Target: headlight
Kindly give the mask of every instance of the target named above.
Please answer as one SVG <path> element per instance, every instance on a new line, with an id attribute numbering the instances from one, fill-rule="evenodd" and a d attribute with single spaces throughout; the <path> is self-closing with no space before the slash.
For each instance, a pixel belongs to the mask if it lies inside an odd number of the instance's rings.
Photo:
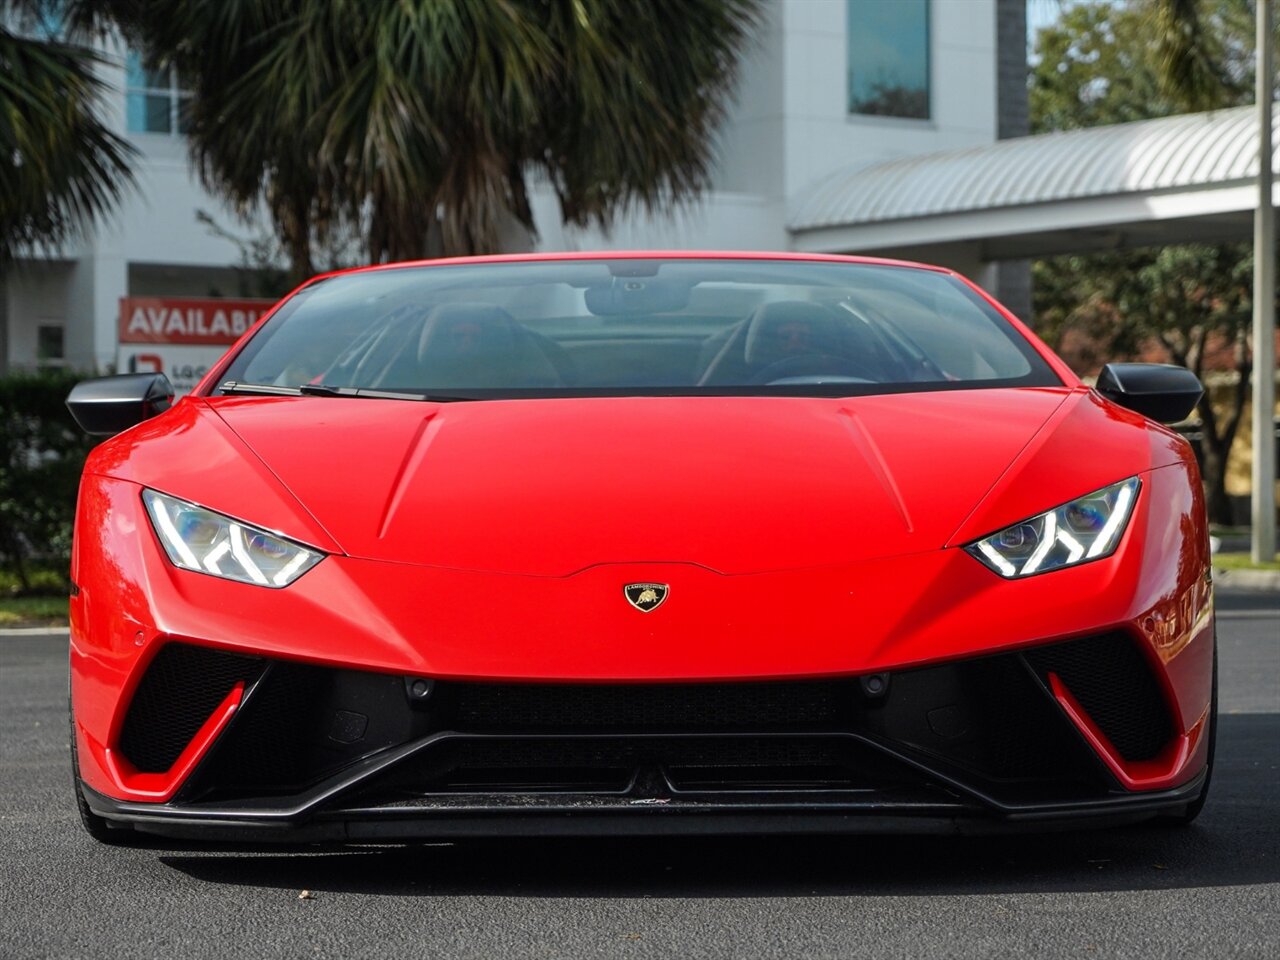
<path id="1" fill-rule="evenodd" d="M 274 588 L 285 587 L 300 577 L 323 558 L 323 554 L 264 530 L 240 522 L 185 501 L 144 489 L 142 496 L 153 526 L 171 562 L 177 567 L 236 581 Z"/>
<path id="2" fill-rule="evenodd" d="M 1134 477 L 1109 486 L 1040 515 L 1013 525 L 965 547 L 967 551 L 1001 576 L 1012 579 L 1064 568 L 1108 556 L 1114 551 L 1126 526 L 1140 487 L 1140 481 Z"/>

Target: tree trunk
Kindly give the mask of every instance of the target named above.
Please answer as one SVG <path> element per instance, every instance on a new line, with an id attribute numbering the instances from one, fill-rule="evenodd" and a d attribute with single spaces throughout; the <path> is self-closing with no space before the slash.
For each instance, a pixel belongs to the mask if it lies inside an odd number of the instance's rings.
<path id="1" fill-rule="evenodd" d="M 20 545 L 11 558 L 18 578 L 20 590 L 21 594 L 30 594 L 32 587 L 26 567 L 21 546 Z"/>
<path id="2" fill-rule="evenodd" d="M 300 194 L 286 200 L 278 206 L 275 217 L 278 229 L 290 258 L 289 273 L 289 287 L 295 287 L 316 274 L 312 257 L 311 236 L 310 198 Z"/>
<path id="3" fill-rule="evenodd" d="M 31 585 L 30 580 L 24 559 L 24 547 L 19 538 L 15 537 L 11 540 L 8 539 L 4 552 L 18 581 L 18 595 L 25 595 L 31 593 Z"/>
<path id="4" fill-rule="evenodd" d="M 1226 414 L 1225 420 L 1221 421 L 1212 405 L 1207 391 L 1198 404 L 1202 425 L 1201 451 L 1202 455 L 1202 476 L 1210 522 L 1230 526 L 1234 521 L 1230 500 L 1225 489 L 1226 472 L 1231 449 L 1235 439 L 1249 393 L 1251 377 L 1251 364 L 1244 336 L 1242 331 L 1236 338 L 1236 370 L 1238 378 L 1231 395 L 1231 405 Z"/>
<path id="5" fill-rule="evenodd" d="M 1228 526 L 1233 524 L 1234 518 L 1230 499 L 1225 488 L 1227 459 L 1217 447 L 1216 443 L 1209 441 L 1206 430 L 1201 443 L 1202 459 L 1202 481 L 1205 493 L 1208 516 L 1211 523 Z"/>
<path id="6" fill-rule="evenodd" d="M 1225 475 L 1230 446 L 1224 444 L 1219 428 L 1217 414 L 1212 405 L 1210 396 L 1207 391 L 1197 404 L 1201 421 L 1201 465 L 1202 481 L 1206 497 L 1209 518 L 1212 523 L 1230 525 L 1233 519 L 1230 503 L 1225 490 Z"/>

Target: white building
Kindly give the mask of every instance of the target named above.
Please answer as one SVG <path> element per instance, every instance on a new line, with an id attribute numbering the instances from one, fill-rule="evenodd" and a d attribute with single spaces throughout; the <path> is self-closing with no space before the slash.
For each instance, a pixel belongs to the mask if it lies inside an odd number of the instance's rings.
<path id="1" fill-rule="evenodd" d="M 670 219 L 635 219 L 618 224 L 609 236 L 561 226 L 552 196 L 535 193 L 539 249 L 655 248 L 788 249 L 795 246 L 787 225 L 795 204 L 835 172 L 896 158 L 977 146 L 1026 131 L 1024 0 L 776 0 L 744 61 L 738 95 L 718 145 L 719 161 L 714 188 L 697 207 Z M 108 79 L 118 92 L 108 105 L 108 120 L 136 146 L 138 190 L 90 238 L 59 257 L 21 262 L 0 280 L 0 369 L 50 364 L 103 369 L 116 365 L 121 297 L 245 296 L 239 248 L 197 219 L 203 210 L 234 232 L 247 233 L 224 206 L 201 188 L 191 169 L 181 131 L 182 92 L 174 77 L 147 75 L 136 58 L 118 51 Z M 967 253 L 951 265 L 977 277 L 1019 308 L 1019 289 Z"/>

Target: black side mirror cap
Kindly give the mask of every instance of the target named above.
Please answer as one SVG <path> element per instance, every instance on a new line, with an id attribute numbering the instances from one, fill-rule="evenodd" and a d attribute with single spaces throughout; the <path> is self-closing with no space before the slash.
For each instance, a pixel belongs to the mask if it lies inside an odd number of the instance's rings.
<path id="1" fill-rule="evenodd" d="M 169 409 L 174 399 L 174 388 L 163 373 L 139 373 L 113 376 L 82 381 L 74 386 L 67 397 L 66 404 L 77 424 L 88 434 L 100 436 L 111 436 Z"/>
<path id="2" fill-rule="evenodd" d="M 1172 424 L 1186 419 L 1194 409 L 1204 392 L 1202 384 L 1190 370 L 1176 365 L 1138 363 L 1114 363 L 1106 365 L 1098 376 L 1096 389 L 1105 398 L 1158 422 Z"/>

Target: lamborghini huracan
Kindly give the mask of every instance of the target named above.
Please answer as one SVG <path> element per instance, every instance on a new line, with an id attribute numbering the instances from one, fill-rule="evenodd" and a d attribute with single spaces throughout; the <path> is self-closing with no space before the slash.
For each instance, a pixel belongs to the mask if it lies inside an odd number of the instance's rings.
<path id="1" fill-rule="evenodd" d="M 957 273 L 905 262 L 801 254 L 607 253 L 461 259 L 381 266 L 319 276 L 283 299 L 178 403 L 162 374 L 136 374 L 81 382 L 67 403 L 86 431 L 109 436 L 88 458 L 79 492 L 72 565 L 70 664 L 74 790 L 84 824 L 94 838 L 363 843 L 472 836 L 886 831 L 964 832 L 1191 821 L 1205 802 L 1213 757 L 1216 673 L 1213 592 L 1204 502 L 1193 448 L 1165 425 L 1186 418 L 1202 393 L 1196 377 L 1177 366 L 1110 364 L 1089 387 L 1011 314 Z"/>

